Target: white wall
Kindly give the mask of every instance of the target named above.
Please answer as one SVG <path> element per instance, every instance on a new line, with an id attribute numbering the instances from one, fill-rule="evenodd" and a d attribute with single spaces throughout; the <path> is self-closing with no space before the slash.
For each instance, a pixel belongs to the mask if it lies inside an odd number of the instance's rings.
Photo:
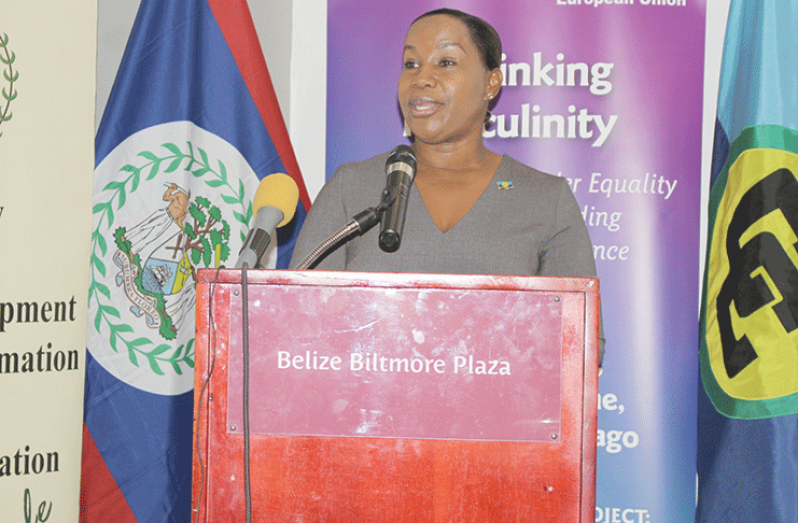
<path id="1" fill-rule="evenodd" d="M 720 69 L 727 16 L 731 0 L 707 0 L 706 44 L 705 51 L 704 96 L 702 147 L 702 193 L 700 236 L 700 243 L 701 253 L 699 261 L 700 275 L 703 279 L 705 259 L 705 253 L 707 234 L 708 211 L 707 207 L 714 131 Z"/>
<path id="2" fill-rule="evenodd" d="M 113 84 L 114 78 L 123 54 L 125 46 L 139 6 L 139 0 L 98 0 L 97 86 L 96 101 L 95 128 L 98 127 Z"/>
<path id="3" fill-rule="evenodd" d="M 287 123 L 294 148 L 310 196 L 313 200 L 325 181 L 326 132 L 327 2 L 320 0 L 294 0 L 294 25 L 293 30 L 290 104 L 291 108 L 291 120 Z"/>

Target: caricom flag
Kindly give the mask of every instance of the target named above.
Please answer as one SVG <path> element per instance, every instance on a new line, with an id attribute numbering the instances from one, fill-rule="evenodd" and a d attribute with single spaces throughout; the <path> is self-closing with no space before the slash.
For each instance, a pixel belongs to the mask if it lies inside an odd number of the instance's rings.
<path id="1" fill-rule="evenodd" d="M 718 410 L 727 416 L 746 419 L 754 419 L 798 413 L 798 236 L 798 132 L 776 125 L 757 125 L 746 128 L 732 144 L 727 163 L 713 186 L 710 204 L 710 229 L 706 285 L 706 308 L 701 356 L 703 382 L 707 392 Z"/>
<path id="2" fill-rule="evenodd" d="M 97 135 L 84 416 L 84 455 L 82 471 L 81 521 L 185 522 L 191 520 L 191 470 L 196 270 L 233 264 L 253 218 L 252 200 L 260 179 L 275 172 L 286 172 L 299 184 L 301 198 L 294 220 L 280 231 L 270 266 L 287 267 L 295 237 L 310 206 L 245 0 L 144 0 L 140 7 Z"/>
<path id="3" fill-rule="evenodd" d="M 721 75 L 710 200 L 707 259 L 701 314 L 700 363 L 703 387 L 699 390 L 698 457 L 699 492 L 696 519 L 700 523 L 765 521 L 770 522 L 798 522 L 798 305 L 798 97 L 794 96 L 798 79 L 798 4 L 792 0 L 731 0 Z"/>

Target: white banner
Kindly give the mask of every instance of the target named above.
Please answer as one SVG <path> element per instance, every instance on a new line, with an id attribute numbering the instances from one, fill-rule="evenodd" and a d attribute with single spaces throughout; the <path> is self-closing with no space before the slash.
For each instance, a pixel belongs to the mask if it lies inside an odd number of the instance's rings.
<path id="1" fill-rule="evenodd" d="M 3 0 L 0 21 L 0 236 L 0 425 L 0 511 L 3 522 L 78 522 L 82 429 L 83 391 L 92 186 L 94 159 L 94 115 L 97 0 Z"/>

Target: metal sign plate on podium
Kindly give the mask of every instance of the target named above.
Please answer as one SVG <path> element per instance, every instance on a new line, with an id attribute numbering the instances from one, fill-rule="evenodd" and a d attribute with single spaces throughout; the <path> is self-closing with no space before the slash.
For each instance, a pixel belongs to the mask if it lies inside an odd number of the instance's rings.
<path id="1" fill-rule="evenodd" d="M 251 462 L 253 521 L 419 522 L 592 521 L 594 517 L 598 308 L 598 281 L 586 278 L 568 278 L 293 271 L 248 271 L 248 286 Z M 195 428 L 200 454 L 194 457 L 194 504 L 204 522 L 242 521 L 244 514 L 242 304 L 241 271 L 202 270 L 199 274 L 196 353 Z"/>

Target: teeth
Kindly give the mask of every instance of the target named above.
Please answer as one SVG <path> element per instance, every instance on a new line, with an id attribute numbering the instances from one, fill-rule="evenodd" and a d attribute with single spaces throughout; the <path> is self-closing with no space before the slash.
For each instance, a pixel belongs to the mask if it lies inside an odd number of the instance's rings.
<path id="1" fill-rule="evenodd" d="M 421 113 L 433 111 L 438 104 L 436 102 L 429 100 L 413 100 L 410 104 L 411 108 L 416 112 Z"/>

